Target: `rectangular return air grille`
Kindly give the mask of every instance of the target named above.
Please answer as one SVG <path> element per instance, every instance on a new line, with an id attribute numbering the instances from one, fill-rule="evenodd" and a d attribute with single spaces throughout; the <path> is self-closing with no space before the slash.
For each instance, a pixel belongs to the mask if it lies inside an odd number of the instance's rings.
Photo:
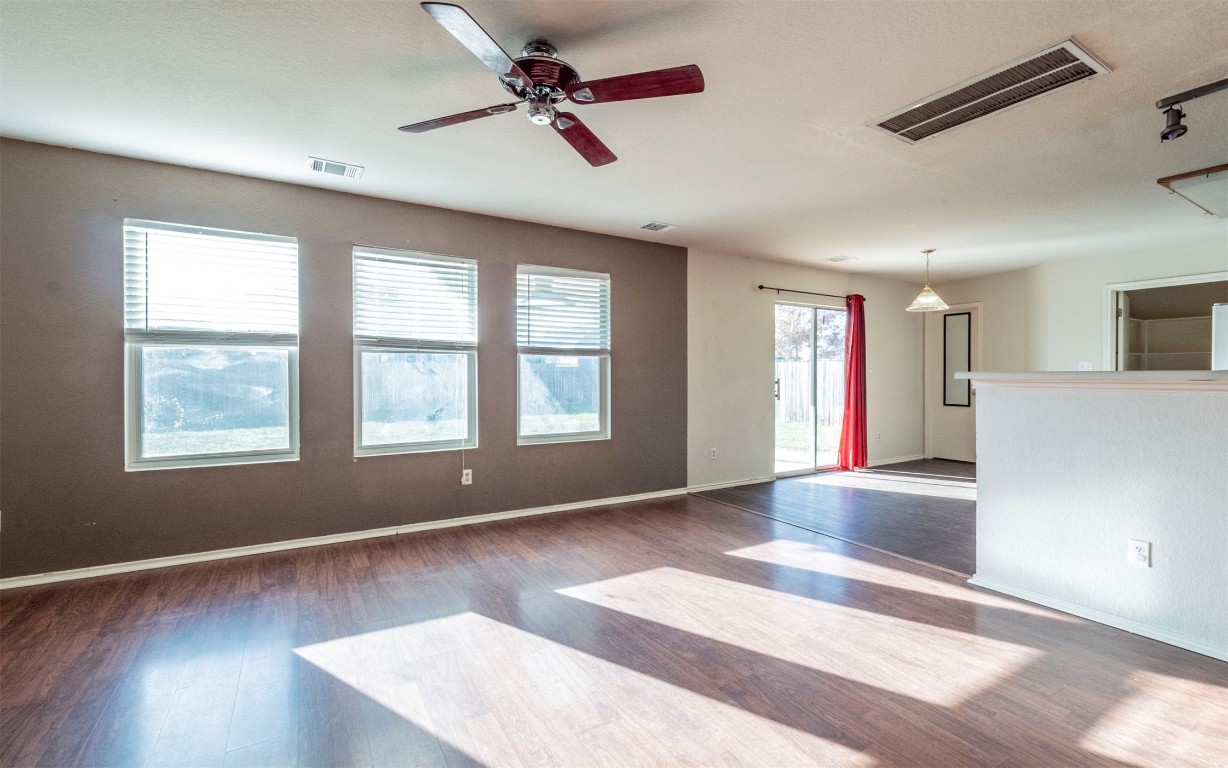
<path id="1" fill-rule="evenodd" d="M 309 168 L 314 171 L 355 179 L 361 179 L 364 169 L 364 167 L 337 161 L 331 161 L 320 158 L 308 156 Z"/>
<path id="2" fill-rule="evenodd" d="M 1070 39 L 1060 44 L 1002 66 L 984 75 L 966 81 L 925 99 L 920 103 L 895 112 L 874 122 L 875 127 L 909 143 L 915 143 L 1070 84 L 1110 71 Z"/>

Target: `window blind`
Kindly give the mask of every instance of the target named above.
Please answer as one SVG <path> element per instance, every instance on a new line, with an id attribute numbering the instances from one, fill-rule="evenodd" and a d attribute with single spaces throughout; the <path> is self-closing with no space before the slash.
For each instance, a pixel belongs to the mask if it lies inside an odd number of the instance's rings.
<path id="1" fill-rule="evenodd" d="M 124 232 L 125 328 L 130 332 L 180 331 L 298 335 L 298 260 L 297 239 L 125 219 Z"/>
<path id="2" fill-rule="evenodd" d="M 527 265 L 520 265 L 517 276 L 517 343 L 519 347 L 585 350 L 607 350 L 610 346 L 610 275 Z"/>
<path id="3" fill-rule="evenodd" d="M 357 338 L 370 341 L 392 340 L 426 346 L 442 345 L 471 346 L 477 344 L 477 264 L 476 260 L 357 246 L 354 250 L 354 333 Z"/>

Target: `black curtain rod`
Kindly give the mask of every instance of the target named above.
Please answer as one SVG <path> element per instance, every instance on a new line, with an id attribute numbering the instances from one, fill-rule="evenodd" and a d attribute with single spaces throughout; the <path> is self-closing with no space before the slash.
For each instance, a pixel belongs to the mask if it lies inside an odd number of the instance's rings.
<path id="1" fill-rule="evenodd" d="M 849 295 L 837 295 L 790 289 L 767 286 L 761 284 L 758 287 L 759 290 L 773 290 L 778 293 L 785 292 L 828 297 L 833 298 L 838 298 L 848 300 Z"/>

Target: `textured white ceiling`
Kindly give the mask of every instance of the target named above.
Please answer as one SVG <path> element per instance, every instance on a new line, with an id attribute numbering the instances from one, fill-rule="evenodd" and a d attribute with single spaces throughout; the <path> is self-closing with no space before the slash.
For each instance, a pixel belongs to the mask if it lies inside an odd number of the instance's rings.
<path id="1" fill-rule="evenodd" d="M 155 2 L 94 0 L 30 2 L 0 0 L 0 133 L 6 136 L 677 244 L 807 264 L 842 253 L 857 259 L 831 268 L 915 277 L 921 270 L 920 248 L 935 247 L 934 278 L 943 281 L 1156 240 L 1197 227 L 1228 227 L 1163 192 L 1154 179 L 1228 161 L 1228 91 L 1188 103 L 1190 133 L 1175 143 L 1160 146 L 1158 98 L 1228 76 L 1228 2 L 920 2 L 892 0 L 845 2 L 586 2 L 461 2 L 513 56 L 527 39 L 544 34 L 587 79 L 692 63 L 704 70 L 708 90 L 698 95 L 574 108 L 620 158 L 611 166 L 591 169 L 550 129 L 531 125 L 521 111 L 421 135 L 400 134 L 398 125 L 506 101 L 495 77 L 412 2 Z M 1114 71 L 911 147 L 864 126 L 896 108 L 1072 35 Z M 307 155 L 365 165 L 366 175 L 354 183 L 306 171 Z M 652 219 L 682 225 L 668 234 L 640 233 L 635 227 Z"/>

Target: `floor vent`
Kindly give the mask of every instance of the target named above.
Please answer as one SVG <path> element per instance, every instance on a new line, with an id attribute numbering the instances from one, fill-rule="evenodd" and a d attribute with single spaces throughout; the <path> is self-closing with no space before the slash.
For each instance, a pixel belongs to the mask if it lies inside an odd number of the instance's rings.
<path id="1" fill-rule="evenodd" d="M 909 143 L 915 143 L 1065 86 L 1109 72 L 1107 68 L 1072 40 L 1067 41 L 1014 61 L 926 98 L 920 102 L 893 112 L 870 125 Z"/>

